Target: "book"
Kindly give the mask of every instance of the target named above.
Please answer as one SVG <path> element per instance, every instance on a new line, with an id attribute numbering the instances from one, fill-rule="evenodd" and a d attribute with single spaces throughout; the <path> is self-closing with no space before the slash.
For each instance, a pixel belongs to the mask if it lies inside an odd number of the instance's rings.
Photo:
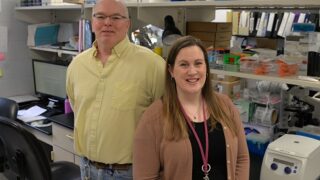
<path id="1" fill-rule="evenodd" d="M 239 22 L 240 12 L 236 11 L 234 12 L 232 12 L 232 35 L 238 35 L 239 33 Z"/>

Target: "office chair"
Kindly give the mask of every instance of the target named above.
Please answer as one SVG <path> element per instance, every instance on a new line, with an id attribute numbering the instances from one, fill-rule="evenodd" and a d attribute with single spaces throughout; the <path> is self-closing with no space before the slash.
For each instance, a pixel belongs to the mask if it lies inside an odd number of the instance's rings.
<path id="1" fill-rule="evenodd" d="M 27 130 L 19 123 L 10 119 L 0 116 L 0 172 L 8 171 L 14 175 L 15 179 L 24 180 L 28 179 L 29 180 L 76 180 L 81 179 L 79 166 L 72 163 L 63 161 L 50 163 L 45 154 L 44 150 L 41 146 L 39 140 L 31 133 Z"/>
<path id="2" fill-rule="evenodd" d="M 0 116 L 3 116 L 8 118 L 11 119 L 15 120 L 17 118 L 18 104 L 14 101 L 10 99 L 2 97 L 0 97 Z"/>

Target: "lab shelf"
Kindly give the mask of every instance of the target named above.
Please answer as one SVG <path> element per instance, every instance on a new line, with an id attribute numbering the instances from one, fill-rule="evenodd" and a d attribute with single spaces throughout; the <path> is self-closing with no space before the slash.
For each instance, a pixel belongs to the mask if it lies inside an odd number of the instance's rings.
<path id="1" fill-rule="evenodd" d="M 298 79 L 298 76 L 291 76 L 281 77 L 274 75 L 258 75 L 250 73 L 243 72 L 239 72 L 227 71 L 223 70 L 211 69 L 210 72 L 215 74 L 224 75 L 234 76 L 242 78 L 260 80 L 264 80 L 268 81 L 285 83 L 289 84 L 296 85 L 304 87 L 308 87 L 313 88 L 320 89 L 320 81 L 316 82 Z"/>
<path id="2" fill-rule="evenodd" d="M 63 54 L 72 55 L 78 55 L 79 53 L 80 52 L 66 50 L 58 49 L 51 48 L 45 47 L 30 47 L 30 49 L 35 50 L 41 51 L 52 52 L 57 53 L 59 55 Z"/>
<path id="3" fill-rule="evenodd" d="M 150 2 L 141 0 L 140 2 L 127 2 L 127 7 L 169 7 L 189 7 L 198 8 L 205 7 L 226 8 L 230 9 L 237 8 L 320 8 L 320 1 L 318 0 L 272 0 L 268 1 L 258 0 L 218 0 L 196 1 L 176 1 L 154 2 Z M 74 4 L 68 4 L 62 5 L 63 4 L 59 5 L 36 6 L 18 7 L 14 8 L 17 10 L 26 10 L 47 9 L 81 9 L 81 5 Z M 85 5 L 85 8 L 92 8 L 93 4 Z"/>

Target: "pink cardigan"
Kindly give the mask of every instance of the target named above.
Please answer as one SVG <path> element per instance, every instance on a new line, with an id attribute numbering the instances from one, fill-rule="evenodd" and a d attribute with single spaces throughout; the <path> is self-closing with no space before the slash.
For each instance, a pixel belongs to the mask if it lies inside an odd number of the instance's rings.
<path id="1" fill-rule="evenodd" d="M 144 113 L 136 131 L 134 140 L 133 159 L 133 180 L 149 180 L 153 179 L 170 180 L 192 180 L 192 149 L 191 144 L 188 138 L 178 141 L 167 141 L 163 139 L 163 134 L 162 101 L 158 100 L 151 105 Z M 226 126 L 226 125 L 222 123 L 226 144 L 226 158 L 228 180 L 249 180 L 249 155 L 246 141 L 244 131 L 239 133 L 238 137 L 234 137 Z M 222 101 L 226 103 L 225 110 L 232 118 L 238 129 L 244 130 L 243 128 L 238 111 L 229 98 L 225 95 L 217 94 Z"/>

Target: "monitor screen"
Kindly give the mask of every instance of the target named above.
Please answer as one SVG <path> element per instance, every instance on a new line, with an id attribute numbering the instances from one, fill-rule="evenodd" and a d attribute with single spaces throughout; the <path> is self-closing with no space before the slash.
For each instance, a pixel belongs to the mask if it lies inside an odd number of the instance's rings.
<path id="1" fill-rule="evenodd" d="M 53 98 L 58 98 L 62 99 L 66 98 L 66 74 L 67 66 L 50 62 L 37 60 L 33 60 L 32 62 L 33 66 L 34 80 L 35 90 L 37 94 L 50 96 Z"/>

